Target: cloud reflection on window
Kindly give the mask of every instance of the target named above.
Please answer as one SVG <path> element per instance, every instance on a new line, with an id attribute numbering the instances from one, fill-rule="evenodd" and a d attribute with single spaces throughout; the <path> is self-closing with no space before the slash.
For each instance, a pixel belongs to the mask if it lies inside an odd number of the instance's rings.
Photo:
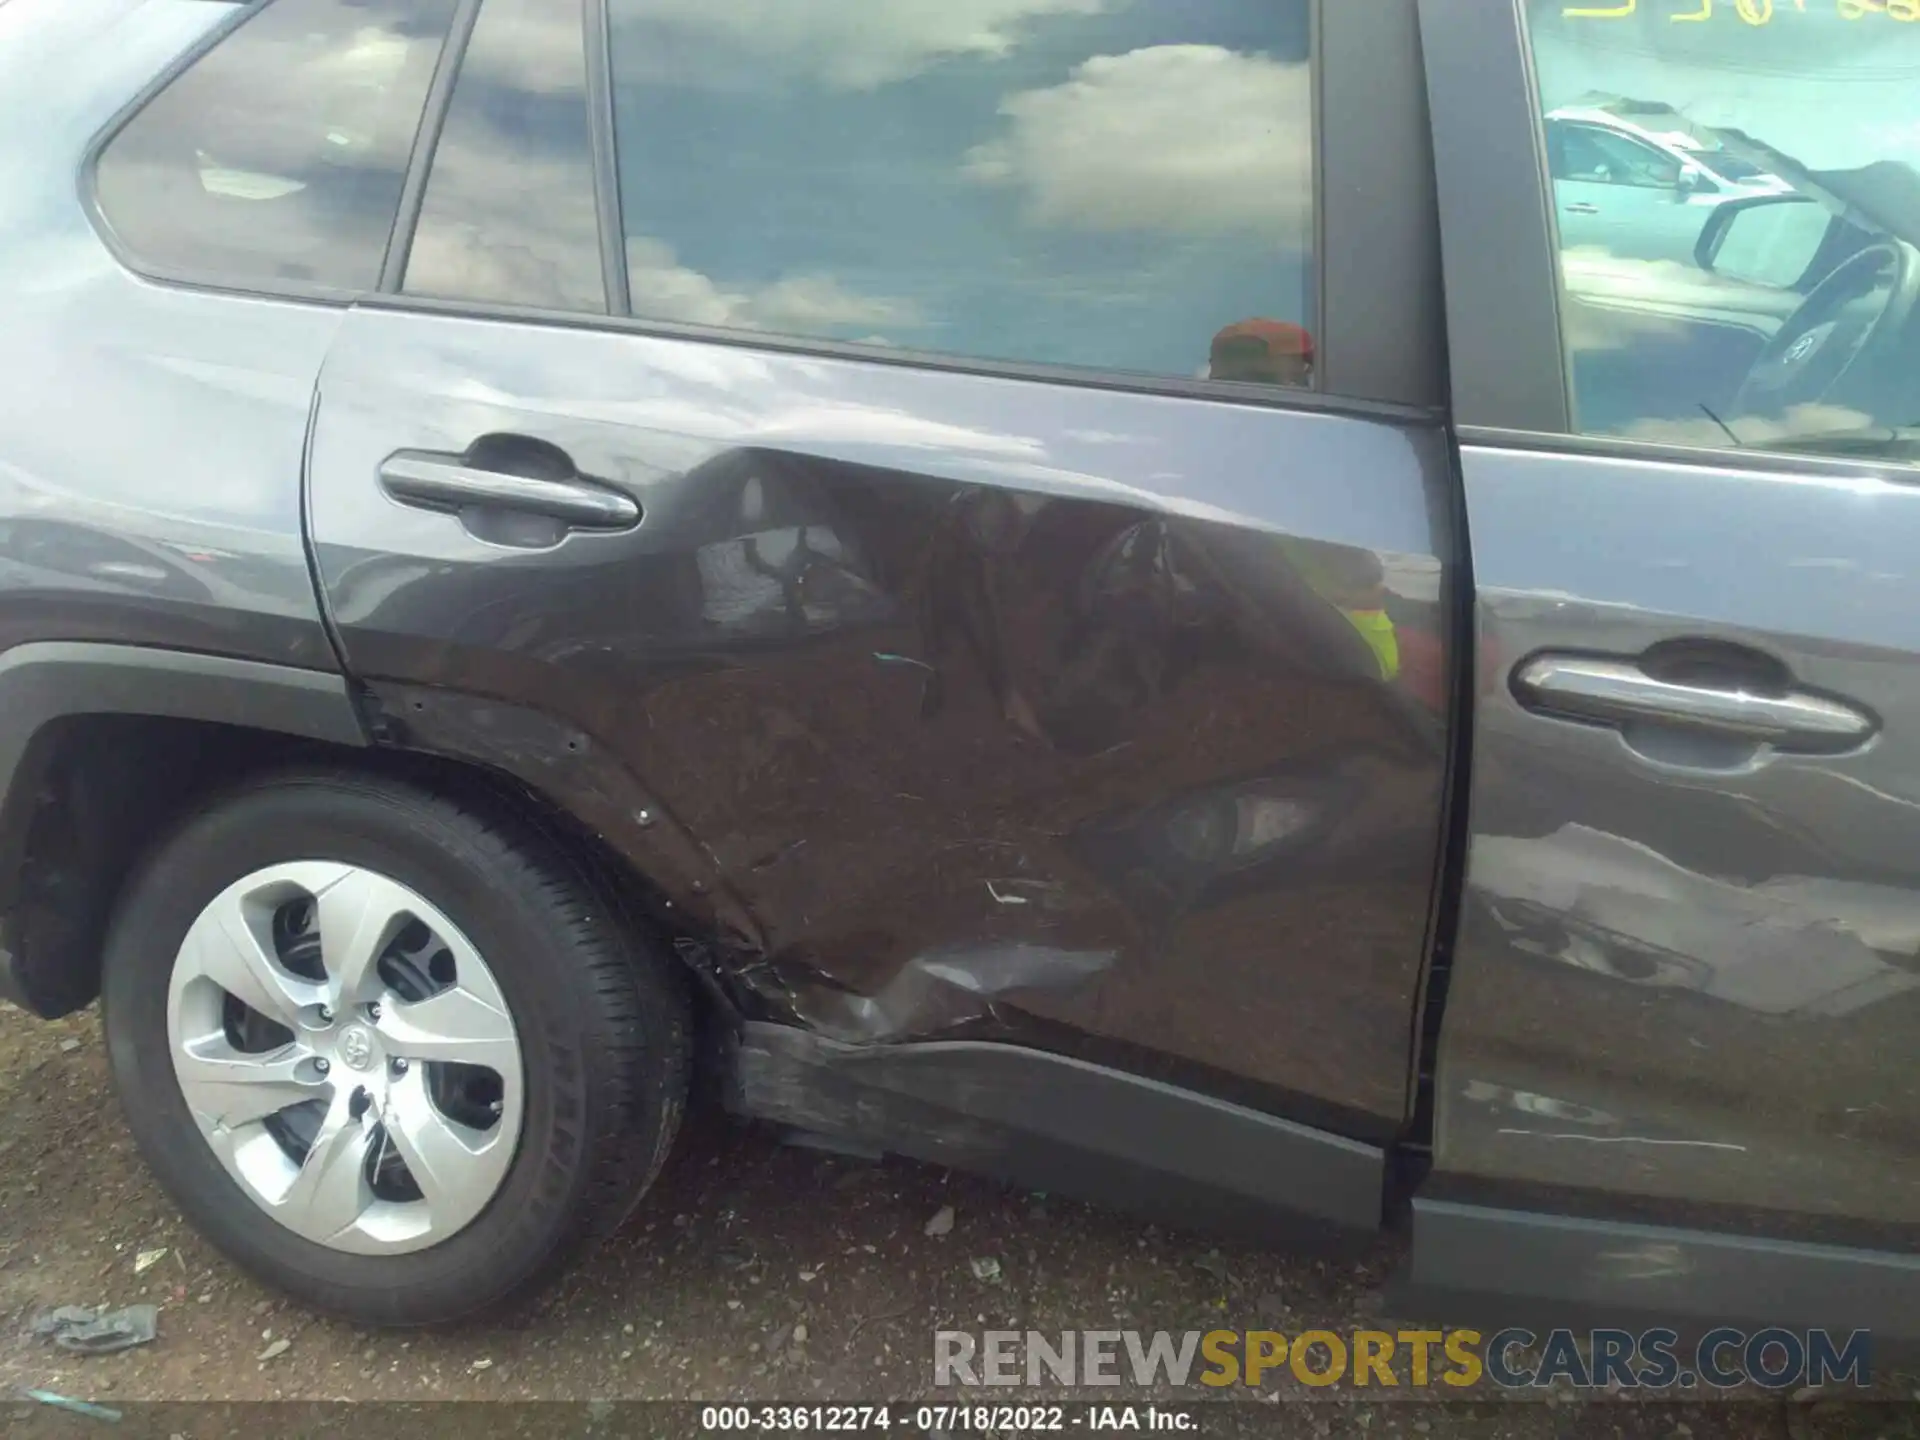
<path id="1" fill-rule="evenodd" d="M 634 314 L 645 317 L 843 340 L 878 338 L 926 351 L 1187 376 L 1207 370 L 1213 339 L 1227 327 L 1257 321 L 1311 329 L 1312 110 L 1307 5 L 1297 0 L 1252 7 L 1192 6 L 1181 0 L 957 0 L 945 5 L 860 6 L 840 0 L 611 0 L 616 135 Z"/>
<path id="2" fill-rule="evenodd" d="M 601 312 L 605 307 L 590 149 L 581 7 L 542 0 L 488 0 L 479 17 L 436 151 L 403 287 L 410 293 L 501 302 L 549 309 Z"/>
<path id="3" fill-rule="evenodd" d="M 1035 21 L 1051 16 L 1093 16 L 1108 8 L 1108 0 L 907 0 L 884 4 L 849 3 L 845 0 L 632 0 L 620 8 L 656 27 L 664 42 L 655 50 L 660 76 L 684 83 L 725 84 L 773 73 L 839 89 L 868 90 L 913 78 L 945 60 L 963 56 L 1004 57 L 1021 43 Z"/>
<path id="4" fill-rule="evenodd" d="M 1202 45 L 1168 45 L 1090 58 L 1064 84 L 1008 96 L 998 108 L 1007 121 L 1005 134 L 967 153 L 964 172 L 976 182 L 1013 186 L 1026 197 L 1035 222 L 1100 229 L 1212 234 L 1236 231 L 1286 238 L 1304 249 L 1311 207 L 1312 164 L 1309 66 Z"/>
<path id="5" fill-rule="evenodd" d="M 696 324 L 806 333 L 834 332 L 847 327 L 917 325 L 921 317 L 912 301 L 856 294 L 832 276 L 817 274 L 788 275 L 758 289 L 725 285 L 703 273 L 680 264 L 671 246 L 651 236 L 633 236 L 626 241 L 630 288 L 636 298 L 636 308 L 652 318 Z"/>
<path id="6" fill-rule="evenodd" d="M 96 171 L 100 207 L 115 233 L 141 262 L 165 269 L 215 274 L 227 282 L 292 281 L 349 292 L 375 285 L 425 97 L 453 8 L 450 0 L 283 0 L 248 20 L 150 102 L 107 147 Z"/>

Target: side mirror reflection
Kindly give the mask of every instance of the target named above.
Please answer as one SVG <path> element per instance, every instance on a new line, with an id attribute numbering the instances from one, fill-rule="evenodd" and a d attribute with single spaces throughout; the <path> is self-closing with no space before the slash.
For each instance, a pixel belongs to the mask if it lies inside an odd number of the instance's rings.
<path id="1" fill-rule="evenodd" d="M 1716 208 L 1702 231 L 1694 256 L 1701 269 L 1730 278 L 1780 289 L 1794 288 L 1803 280 L 1821 250 L 1834 220 L 1828 211 L 1807 197 L 1796 195 L 1769 195 L 1730 201 Z"/>

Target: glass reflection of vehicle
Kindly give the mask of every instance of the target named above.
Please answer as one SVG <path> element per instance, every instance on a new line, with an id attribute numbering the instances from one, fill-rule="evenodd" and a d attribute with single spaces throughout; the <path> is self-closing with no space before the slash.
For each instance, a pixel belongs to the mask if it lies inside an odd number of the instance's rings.
<path id="1" fill-rule="evenodd" d="M 1611 104 L 1558 107 L 1546 116 L 1545 141 L 1563 247 L 1600 247 L 1618 258 L 1688 261 L 1711 210 L 1731 199 L 1783 190 L 1784 182 L 1666 107 L 1617 101 Z"/>
<path id="2" fill-rule="evenodd" d="M 1586 429 L 1700 443 L 1827 448 L 1854 454 L 1912 452 L 1902 426 L 1913 418 L 1900 375 L 1920 357 L 1911 323 L 1920 279 L 1920 178 L 1910 166 L 1885 161 L 1842 171 L 1814 171 L 1768 141 L 1729 128 L 1714 135 L 1727 150 L 1764 164 L 1777 183 L 1757 193 L 1720 197 L 1685 261 L 1637 259 L 1562 241 L 1561 262 L 1576 403 Z"/>

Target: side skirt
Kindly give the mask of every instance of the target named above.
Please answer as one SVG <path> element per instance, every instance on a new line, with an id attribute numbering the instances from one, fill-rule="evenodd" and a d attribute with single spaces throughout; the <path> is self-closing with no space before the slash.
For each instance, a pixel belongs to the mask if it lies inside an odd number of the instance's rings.
<path id="1" fill-rule="evenodd" d="M 1395 1285 L 1390 1308 L 1395 1315 L 1543 1329 L 1663 1325 L 1692 1337 L 1721 1324 L 1751 1331 L 1774 1326 L 1797 1330 L 1826 1327 L 1843 1337 L 1855 1330 L 1871 1331 L 1875 1359 L 1920 1348 L 1920 1255 L 1577 1217 L 1417 1198 L 1413 1202 L 1413 1244 L 1408 1271 Z"/>
<path id="2" fill-rule="evenodd" d="M 1380 1225 L 1386 1165 L 1382 1150 L 1146 1078 L 1051 1053 L 998 1043 L 936 1042 L 859 1046 L 829 1040 L 795 1028 L 756 1022 L 742 1025 L 731 1055 L 732 1109 L 853 1146 L 863 1145 L 1144 1213 L 1180 1225 L 1349 1248 L 1366 1245 Z"/>

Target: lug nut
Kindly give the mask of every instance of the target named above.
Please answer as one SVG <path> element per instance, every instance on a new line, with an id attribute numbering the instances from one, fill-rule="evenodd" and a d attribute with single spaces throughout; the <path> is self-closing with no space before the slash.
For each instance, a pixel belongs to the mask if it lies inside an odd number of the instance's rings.
<path id="1" fill-rule="evenodd" d="M 318 1007 L 318 1017 L 322 1024 L 331 1024 L 334 1018 L 332 1010 L 329 1006 L 323 1004 Z"/>
<path id="2" fill-rule="evenodd" d="M 393 1074 L 398 1075 L 407 1073 L 408 1067 L 408 1061 L 403 1058 L 394 1058 L 390 1063 L 390 1068 Z"/>
<path id="3" fill-rule="evenodd" d="M 372 1021 L 377 1022 L 381 1017 L 381 1006 L 376 1002 L 369 1004 L 367 1008 L 368 1017 Z"/>
<path id="4" fill-rule="evenodd" d="M 317 1057 L 314 1062 L 317 1073 L 324 1075 L 330 1072 L 330 1061 L 324 1057 Z"/>

